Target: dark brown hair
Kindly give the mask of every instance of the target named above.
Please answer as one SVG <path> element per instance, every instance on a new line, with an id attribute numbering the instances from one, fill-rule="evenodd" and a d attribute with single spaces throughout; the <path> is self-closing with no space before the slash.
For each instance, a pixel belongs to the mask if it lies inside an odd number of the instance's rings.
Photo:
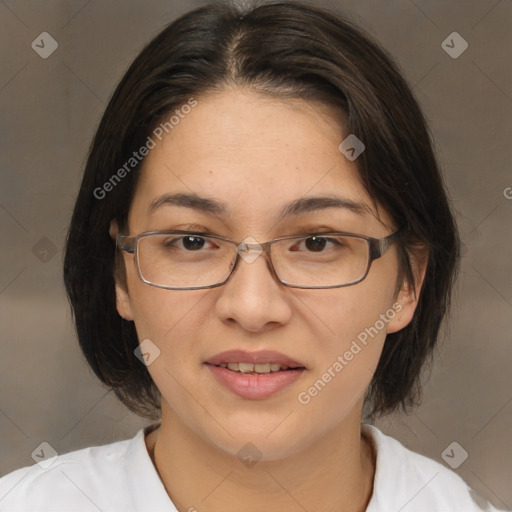
<path id="1" fill-rule="evenodd" d="M 414 284 L 410 261 L 419 242 L 428 248 L 428 265 L 416 312 L 409 325 L 397 333 L 388 334 L 379 363 L 367 392 L 366 406 L 373 416 L 390 412 L 401 406 L 406 409 L 418 403 L 421 395 L 421 371 L 436 345 L 441 322 L 447 310 L 459 260 L 459 239 L 424 117 L 408 86 L 391 58 L 365 33 L 339 14 L 297 1 L 255 3 L 245 9 L 225 3 L 209 3 L 184 15 L 169 25 L 142 50 L 119 83 L 104 113 L 92 143 L 68 234 L 64 268 L 65 284 L 74 315 L 79 343 L 88 362 L 96 374 L 132 410 L 149 418 L 158 415 L 160 395 L 146 368 L 133 354 L 138 342 L 134 324 L 123 319 L 117 314 L 114 281 L 116 247 L 109 234 L 110 220 L 116 219 L 121 229 L 126 226 L 127 216 L 136 185 L 140 163 L 113 183 L 112 177 L 147 140 L 161 120 L 194 97 L 199 99 L 201 94 L 235 85 L 283 98 L 290 97 L 322 102 L 345 112 L 346 134 L 355 134 L 365 145 L 365 150 L 357 160 L 361 180 L 373 200 L 381 204 L 399 226 L 406 226 L 407 232 L 398 243 L 400 275 Z M 98 193 L 109 181 L 108 194 Z"/>

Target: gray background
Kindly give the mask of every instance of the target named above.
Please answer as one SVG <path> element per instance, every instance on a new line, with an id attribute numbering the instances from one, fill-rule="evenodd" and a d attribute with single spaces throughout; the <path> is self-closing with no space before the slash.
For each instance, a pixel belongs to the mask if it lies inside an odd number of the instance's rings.
<path id="1" fill-rule="evenodd" d="M 7 0 L 0 3 L 1 70 L 0 75 L 1 134 L 0 139 L 0 225 L 1 229 L 0 294 L 1 359 L 0 364 L 0 474 L 33 463 L 31 452 L 43 441 L 49 442 L 59 453 L 130 437 L 147 422 L 131 414 L 93 378 L 78 349 L 61 278 L 63 242 L 83 169 L 87 148 L 110 94 L 137 52 L 173 18 L 200 4 L 195 1 L 54 1 L 36 2 Z M 430 122 L 465 244 L 463 266 L 452 316 L 425 390 L 423 405 L 410 416 L 392 416 L 375 423 L 410 448 L 446 464 L 441 454 L 454 440 L 469 453 L 466 461 L 456 470 L 469 484 L 499 507 L 512 507 L 512 442 L 511 334 L 512 292 L 511 224 L 512 198 L 511 148 L 512 132 L 512 2 L 508 0 L 412 1 L 355 0 L 317 3 L 338 7 L 369 31 L 393 54 L 413 88 Z M 49 32 L 60 46 L 48 59 L 42 59 L 30 45 L 43 32 Z M 455 60 L 440 45 L 455 30 L 470 44 L 467 50 Z M 457 460 L 463 452 L 456 446 L 450 461 Z"/>

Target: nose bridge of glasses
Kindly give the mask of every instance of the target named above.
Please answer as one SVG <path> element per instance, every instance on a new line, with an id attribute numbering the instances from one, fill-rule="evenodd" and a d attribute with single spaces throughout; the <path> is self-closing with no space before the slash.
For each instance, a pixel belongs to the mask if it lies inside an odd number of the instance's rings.
<path id="1" fill-rule="evenodd" d="M 252 237 L 246 237 L 237 247 L 237 253 L 245 262 L 250 263 L 254 262 L 264 251 L 264 246 L 260 244 Z"/>

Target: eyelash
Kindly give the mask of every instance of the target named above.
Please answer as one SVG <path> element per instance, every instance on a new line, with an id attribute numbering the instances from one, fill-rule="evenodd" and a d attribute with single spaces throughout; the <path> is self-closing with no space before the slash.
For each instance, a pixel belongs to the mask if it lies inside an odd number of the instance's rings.
<path id="1" fill-rule="evenodd" d="M 189 234 L 195 236 L 209 236 L 213 235 L 218 236 L 222 236 L 226 238 L 230 238 L 229 236 L 220 234 L 201 225 L 189 224 L 191 225 L 173 227 L 168 229 L 182 232 L 184 235 Z M 299 229 L 289 233 L 285 233 L 275 237 L 275 238 L 289 236 L 295 236 L 310 235 L 308 236 L 321 235 L 322 233 L 342 231 L 345 230 L 336 229 L 323 226 L 321 227 L 306 229 Z"/>
<path id="2" fill-rule="evenodd" d="M 188 236 L 204 238 L 210 236 L 215 234 L 213 233 L 203 231 L 205 230 L 199 232 L 195 231 L 190 231 L 178 230 L 182 232 L 171 240 L 173 241 L 182 240 Z M 332 238 L 328 237 L 322 237 L 322 234 L 330 232 L 333 232 L 333 230 L 323 232 L 311 230 L 313 231 L 298 233 L 294 235 L 288 235 L 291 236 L 298 236 L 296 237 L 304 236 L 304 239 L 307 239 L 315 237 L 319 237 L 324 238 L 331 243 L 335 243 Z M 288 236 L 287 234 L 283 236 Z"/>

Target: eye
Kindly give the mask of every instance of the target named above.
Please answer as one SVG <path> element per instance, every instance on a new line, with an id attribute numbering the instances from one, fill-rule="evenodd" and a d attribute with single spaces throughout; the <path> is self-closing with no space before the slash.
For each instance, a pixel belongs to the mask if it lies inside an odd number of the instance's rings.
<path id="1" fill-rule="evenodd" d="M 198 250 L 204 247 L 206 241 L 204 238 L 196 236 L 187 236 L 182 238 L 183 247 L 188 250 L 194 250 L 192 251 Z"/>
<path id="2" fill-rule="evenodd" d="M 315 235 L 300 240 L 289 250 L 296 251 L 301 250 L 296 247 L 304 247 L 309 252 L 323 252 L 326 247 L 331 248 L 334 246 L 341 246 L 342 244 L 337 240 L 328 237 Z"/>
<path id="3" fill-rule="evenodd" d="M 205 237 L 192 234 L 187 234 L 187 235 L 175 238 L 169 239 L 164 242 L 164 246 L 169 248 L 182 249 L 189 251 L 198 251 L 204 248 L 208 243 L 212 244 L 211 240 Z"/>
<path id="4" fill-rule="evenodd" d="M 310 251 L 317 252 L 321 252 L 326 246 L 328 242 L 327 238 L 321 237 L 312 237 L 305 240 L 305 244 L 306 248 Z"/>

